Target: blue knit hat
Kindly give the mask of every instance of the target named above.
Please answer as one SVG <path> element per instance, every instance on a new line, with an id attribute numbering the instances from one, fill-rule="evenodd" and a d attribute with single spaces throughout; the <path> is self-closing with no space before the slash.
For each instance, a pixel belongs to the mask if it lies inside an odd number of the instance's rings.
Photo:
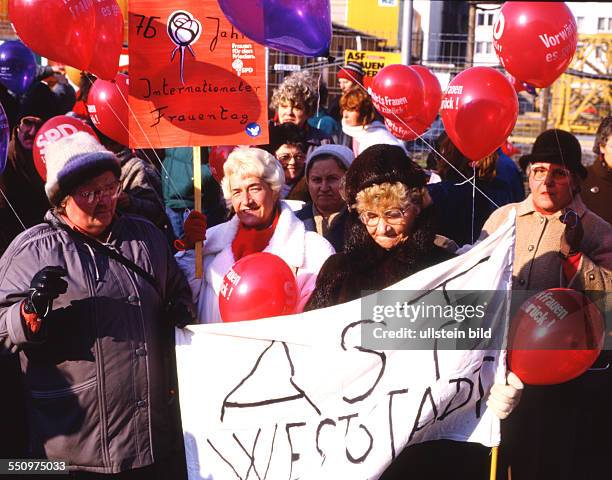
<path id="1" fill-rule="evenodd" d="M 121 171 L 120 162 L 114 154 L 103 147 L 96 138 L 85 132 L 79 132 L 51 143 L 45 148 L 45 156 L 47 175 L 45 190 L 51 204 L 59 205 L 64 198 L 69 195 L 80 185 L 107 171 L 113 172 L 119 179 Z"/>

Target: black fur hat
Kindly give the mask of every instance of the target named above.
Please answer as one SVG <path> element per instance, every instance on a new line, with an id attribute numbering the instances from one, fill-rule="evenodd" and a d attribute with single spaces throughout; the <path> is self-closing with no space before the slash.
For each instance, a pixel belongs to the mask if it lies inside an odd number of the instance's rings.
<path id="1" fill-rule="evenodd" d="M 346 173 L 344 194 L 346 203 L 349 207 L 354 204 L 358 192 L 368 187 L 376 184 L 401 182 L 410 188 L 426 186 L 427 180 L 426 174 L 415 162 L 411 160 L 401 147 L 383 144 L 379 144 L 369 147 L 357 156 Z"/>

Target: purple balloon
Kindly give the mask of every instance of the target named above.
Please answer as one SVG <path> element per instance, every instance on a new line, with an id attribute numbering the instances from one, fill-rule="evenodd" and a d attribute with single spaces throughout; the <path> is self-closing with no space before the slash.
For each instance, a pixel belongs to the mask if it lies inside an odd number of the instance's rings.
<path id="1" fill-rule="evenodd" d="M 0 83 L 6 86 L 9 90 L 18 95 L 25 93 L 33 82 L 36 75 L 37 66 L 35 58 L 31 50 L 19 41 L 5 41 L 0 47 Z"/>
<path id="2" fill-rule="evenodd" d="M 10 131 L 8 118 L 2 105 L 0 103 L 0 175 L 4 172 L 6 166 L 7 160 L 8 148 L 10 137 Z"/>
<path id="3" fill-rule="evenodd" d="M 329 0 L 256 0 L 248 4 L 241 0 L 219 0 L 219 5 L 230 22 L 242 33 L 256 42 L 281 51 L 307 56 L 328 56 L 331 41 L 332 30 Z"/>

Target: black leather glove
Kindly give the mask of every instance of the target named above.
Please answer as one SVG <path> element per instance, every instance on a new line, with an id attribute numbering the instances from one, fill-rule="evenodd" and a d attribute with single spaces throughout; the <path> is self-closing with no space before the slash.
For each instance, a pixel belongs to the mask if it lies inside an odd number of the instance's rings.
<path id="1" fill-rule="evenodd" d="M 580 245 L 584 235 L 584 231 L 582 225 L 579 215 L 573 209 L 566 208 L 560 217 L 560 221 L 565 224 L 565 229 L 560 241 L 560 246 L 559 253 L 562 258 L 567 259 L 568 257 L 580 252 Z"/>
<path id="2" fill-rule="evenodd" d="M 35 313 L 39 319 L 45 318 L 52 309 L 53 300 L 62 294 L 66 293 L 68 285 L 66 281 L 60 277 L 68 275 L 66 269 L 60 266 L 47 266 L 35 274 L 30 285 L 29 295 L 25 302 L 24 308 L 27 313 Z"/>
<path id="3" fill-rule="evenodd" d="M 181 303 L 175 303 L 171 300 L 166 307 L 166 314 L 168 319 L 172 324 L 178 328 L 183 328 L 189 324 L 194 323 L 194 319 L 192 313 L 189 308 L 185 305 Z"/>

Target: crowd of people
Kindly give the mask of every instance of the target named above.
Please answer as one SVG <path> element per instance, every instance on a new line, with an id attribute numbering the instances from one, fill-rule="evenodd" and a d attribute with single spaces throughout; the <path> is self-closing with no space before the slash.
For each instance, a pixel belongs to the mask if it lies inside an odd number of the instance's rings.
<path id="1" fill-rule="evenodd" d="M 496 231 L 513 208 L 517 216 L 512 289 L 541 290 L 560 287 L 608 291 L 612 288 L 612 214 L 607 200 L 612 194 L 612 117 L 602 121 L 594 144 L 595 164 L 585 169 L 580 143 L 571 133 L 556 129 L 544 131 L 518 163 L 498 150 L 474 165 L 443 133 L 437 141 L 438 159 L 425 170 L 409 157 L 405 144 L 388 133 L 362 86 L 363 71 L 357 63 L 348 63 L 337 74 L 342 95 L 326 108 L 323 85 L 307 71 L 289 75 L 272 95 L 269 145 L 235 148 L 224 163 L 222 180 L 218 183 L 207 163 L 208 149 L 202 147 L 202 213 L 194 210 L 192 148 L 176 148 L 158 152 L 135 151 L 94 130 L 95 136 L 81 131 L 49 145 L 45 151 L 47 172 L 44 182 L 36 171 L 32 151 L 35 134 L 46 119 L 63 113 L 82 119 L 91 77 L 71 94 L 60 70 L 45 70 L 39 77 L 58 77 L 53 86 L 39 78 L 28 95 L 6 107 L 12 130 L 6 169 L 0 177 L 0 367 L 5 386 L 0 421 L 13 435 L 0 435 L 0 458 L 54 458 L 67 460 L 77 478 L 185 478 L 174 351 L 174 327 L 221 321 L 218 298 L 224 275 L 235 262 L 252 253 L 267 252 L 280 256 L 297 277 L 298 312 L 335 305 L 362 297 L 362 291 L 383 289 L 414 273 L 449 259 Z M 527 387 L 510 371 L 506 383 L 492 386 L 487 405 L 503 422 L 500 478 L 528 479 L 604 478 L 610 419 L 606 407 L 612 385 L 609 368 L 597 368 L 563 386 Z M 408 448 L 382 477 L 392 479 L 427 473 L 427 478 L 486 478 L 488 450 L 445 440 Z M 194 246 L 203 241 L 202 278 L 196 278 Z M 2 104 L 11 92 L 1 91 Z M 525 197 L 524 178 L 530 189 Z"/>

